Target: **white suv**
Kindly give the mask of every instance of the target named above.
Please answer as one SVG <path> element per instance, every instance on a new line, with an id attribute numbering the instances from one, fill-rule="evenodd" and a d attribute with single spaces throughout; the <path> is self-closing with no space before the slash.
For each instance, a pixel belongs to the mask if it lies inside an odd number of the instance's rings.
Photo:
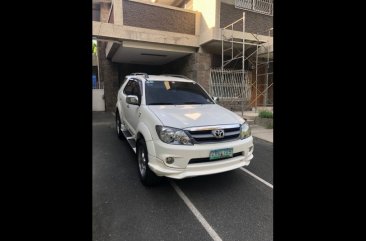
<path id="1" fill-rule="evenodd" d="M 126 140 L 137 154 L 138 170 L 142 183 L 146 185 L 156 184 L 161 176 L 178 179 L 224 172 L 248 165 L 253 157 L 253 140 L 248 123 L 236 114 L 218 105 L 200 85 L 194 81 L 181 76 L 167 75 L 149 75 L 142 73 L 135 73 L 127 76 L 118 93 L 116 108 L 116 126 L 118 137 Z"/>

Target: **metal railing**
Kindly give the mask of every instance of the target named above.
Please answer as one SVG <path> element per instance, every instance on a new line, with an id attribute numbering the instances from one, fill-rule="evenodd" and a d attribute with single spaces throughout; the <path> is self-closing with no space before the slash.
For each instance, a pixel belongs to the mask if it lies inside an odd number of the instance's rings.
<path id="1" fill-rule="evenodd" d="M 210 71 L 210 78 L 209 87 L 210 87 L 209 91 L 212 96 L 219 97 L 219 104 L 227 108 L 234 110 L 239 110 L 240 107 L 243 111 L 244 104 L 250 101 L 251 97 L 251 87 L 248 76 L 248 72 L 243 72 L 243 70 L 234 70 L 218 68 L 212 68 Z"/>
<path id="2" fill-rule="evenodd" d="M 249 10 L 260 13 L 268 15 L 273 16 L 273 0 L 235 0 L 235 6 L 236 8 Z"/>

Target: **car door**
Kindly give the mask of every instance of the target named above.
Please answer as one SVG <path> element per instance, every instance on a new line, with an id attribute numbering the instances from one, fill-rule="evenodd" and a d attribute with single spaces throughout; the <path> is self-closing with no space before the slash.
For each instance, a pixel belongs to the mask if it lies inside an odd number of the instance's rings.
<path id="1" fill-rule="evenodd" d="M 141 91 L 140 87 L 139 80 L 135 79 L 131 79 L 127 84 L 122 94 L 123 97 L 122 106 L 124 114 L 125 122 L 132 135 L 135 135 L 138 122 L 138 118 L 140 107 L 139 105 L 134 105 L 126 103 L 126 99 L 127 95 L 133 95 L 137 96 L 141 99 Z"/>
<path id="2" fill-rule="evenodd" d="M 125 102 L 125 97 L 123 93 L 126 86 L 125 84 L 128 83 L 128 77 L 125 77 L 125 78 L 118 91 L 117 98 L 117 105 L 119 112 L 120 118 L 121 116 L 121 121 L 125 123 L 125 120 L 126 122 L 123 112 L 124 114 L 123 105 L 122 107 L 124 100 Z"/>
<path id="3" fill-rule="evenodd" d="M 127 116 L 127 109 L 126 96 L 132 94 L 132 85 L 133 81 L 130 79 L 124 87 L 119 91 L 118 96 L 118 101 L 120 104 L 121 111 L 120 116 L 121 116 L 121 120 L 126 126 L 128 128 L 126 116 Z"/>

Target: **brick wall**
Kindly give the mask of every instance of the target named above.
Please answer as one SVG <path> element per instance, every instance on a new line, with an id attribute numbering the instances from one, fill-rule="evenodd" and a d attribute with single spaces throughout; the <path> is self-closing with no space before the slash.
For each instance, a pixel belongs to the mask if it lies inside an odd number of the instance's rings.
<path id="1" fill-rule="evenodd" d="M 104 2 L 100 3 L 100 22 L 108 22 L 108 20 L 111 4 L 109 3 L 102 3 Z"/>
<path id="2" fill-rule="evenodd" d="M 270 16 L 262 14 L 244 10 L 246 19 L 245 32 L 255 33 L 259 33 L 267 36 L 268 32 L 263 32 L 273 27 L 273 16 Z M 223 3 L 221 3 L 220 16 L 220 26 L 221 28 L 226 26 L 243 17 L 243 10 L 234 7 L 236 6 Z M 243 27 L 241 22 L 234 25 L 234 30 L 241 31 Z"/>
<path id="3" fill-rule="evenodd" d="M 189 78 L 194 80 L 200 84 L 207 91 L 209 91 L 209 82 L 210 74 L 209 70 L 211 65 L 211 55 L 206 53 L 194 53 L 176 60 L 163 66 L 163 73 L 170 74 L 178 74 L 187 76 Z"/>
<path id="4" fill-rule="evenodd" d="M 100 10 L 98 6 L 98 8 L 93 6 L 92 13 L 92 20 L 95 21 L 100 21 Z"/>
<path id="5" fill-rule="evenodd" d="M 162 71 L 163 74 L 175 74 L 184 75 L 188 77 L 189 78 L 194 79 L 195 77 L 193 71 L 194 73 L 195 56 L 194 54 L 190 54 L 188 55 L 183 57 L 169 63 L 163 66 Z"/>
<path id="6" fill-rule="evenodd" d="M 134 2 L 127 1 L 123 1 L 123 21 L 124 25 L 158 30 L 174 32 L 195 35 L 195 14 L 187 12 L 165 8 Z"/>
<path id="7" fill-rule="evenodd" d="M 209 91 L 210 68 L 211 64 L 211 55 L 206 53 L 196 53 L 196 68 L 197 74 L 196 81 L 201 84 L 203 88 L 205 88 L 206 91 Z"/>
<path id="8" fill-rule="evenodd" d="M 113 5 L 110 12 L 111 13 L 109 17 L 108 23 L 114 23 L 114 18 L 113 9 Z"/>

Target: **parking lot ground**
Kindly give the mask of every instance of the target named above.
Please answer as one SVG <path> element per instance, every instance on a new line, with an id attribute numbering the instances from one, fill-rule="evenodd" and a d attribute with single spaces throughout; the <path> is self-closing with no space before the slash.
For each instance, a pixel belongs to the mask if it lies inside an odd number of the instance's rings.
<path id="1" fill-rule="evenodd" d="M 158 186 L 149 188 L 144 187 L 139 181 L 134 153 L 127 144 L 117 138 L 114 125 L 114 117 L 111 113 L 101 112 L 93 112 L 93 241 L 112 240 L 213 240 L 212 235 L 198 219 L 196 214 L 190 209 L 171 184 L 176 185 L 185 195 L 219 237 L 219 240 L 239 240 L 268 241 L 273 240 L 273 189 L 257 179 L 240 169 L 224 173 L 180 180 L 166 179 Z M 255 138 L 254 158 L 249 166 L 244 168 L 273 185 L 273 156 L 272 144 Z"/>

